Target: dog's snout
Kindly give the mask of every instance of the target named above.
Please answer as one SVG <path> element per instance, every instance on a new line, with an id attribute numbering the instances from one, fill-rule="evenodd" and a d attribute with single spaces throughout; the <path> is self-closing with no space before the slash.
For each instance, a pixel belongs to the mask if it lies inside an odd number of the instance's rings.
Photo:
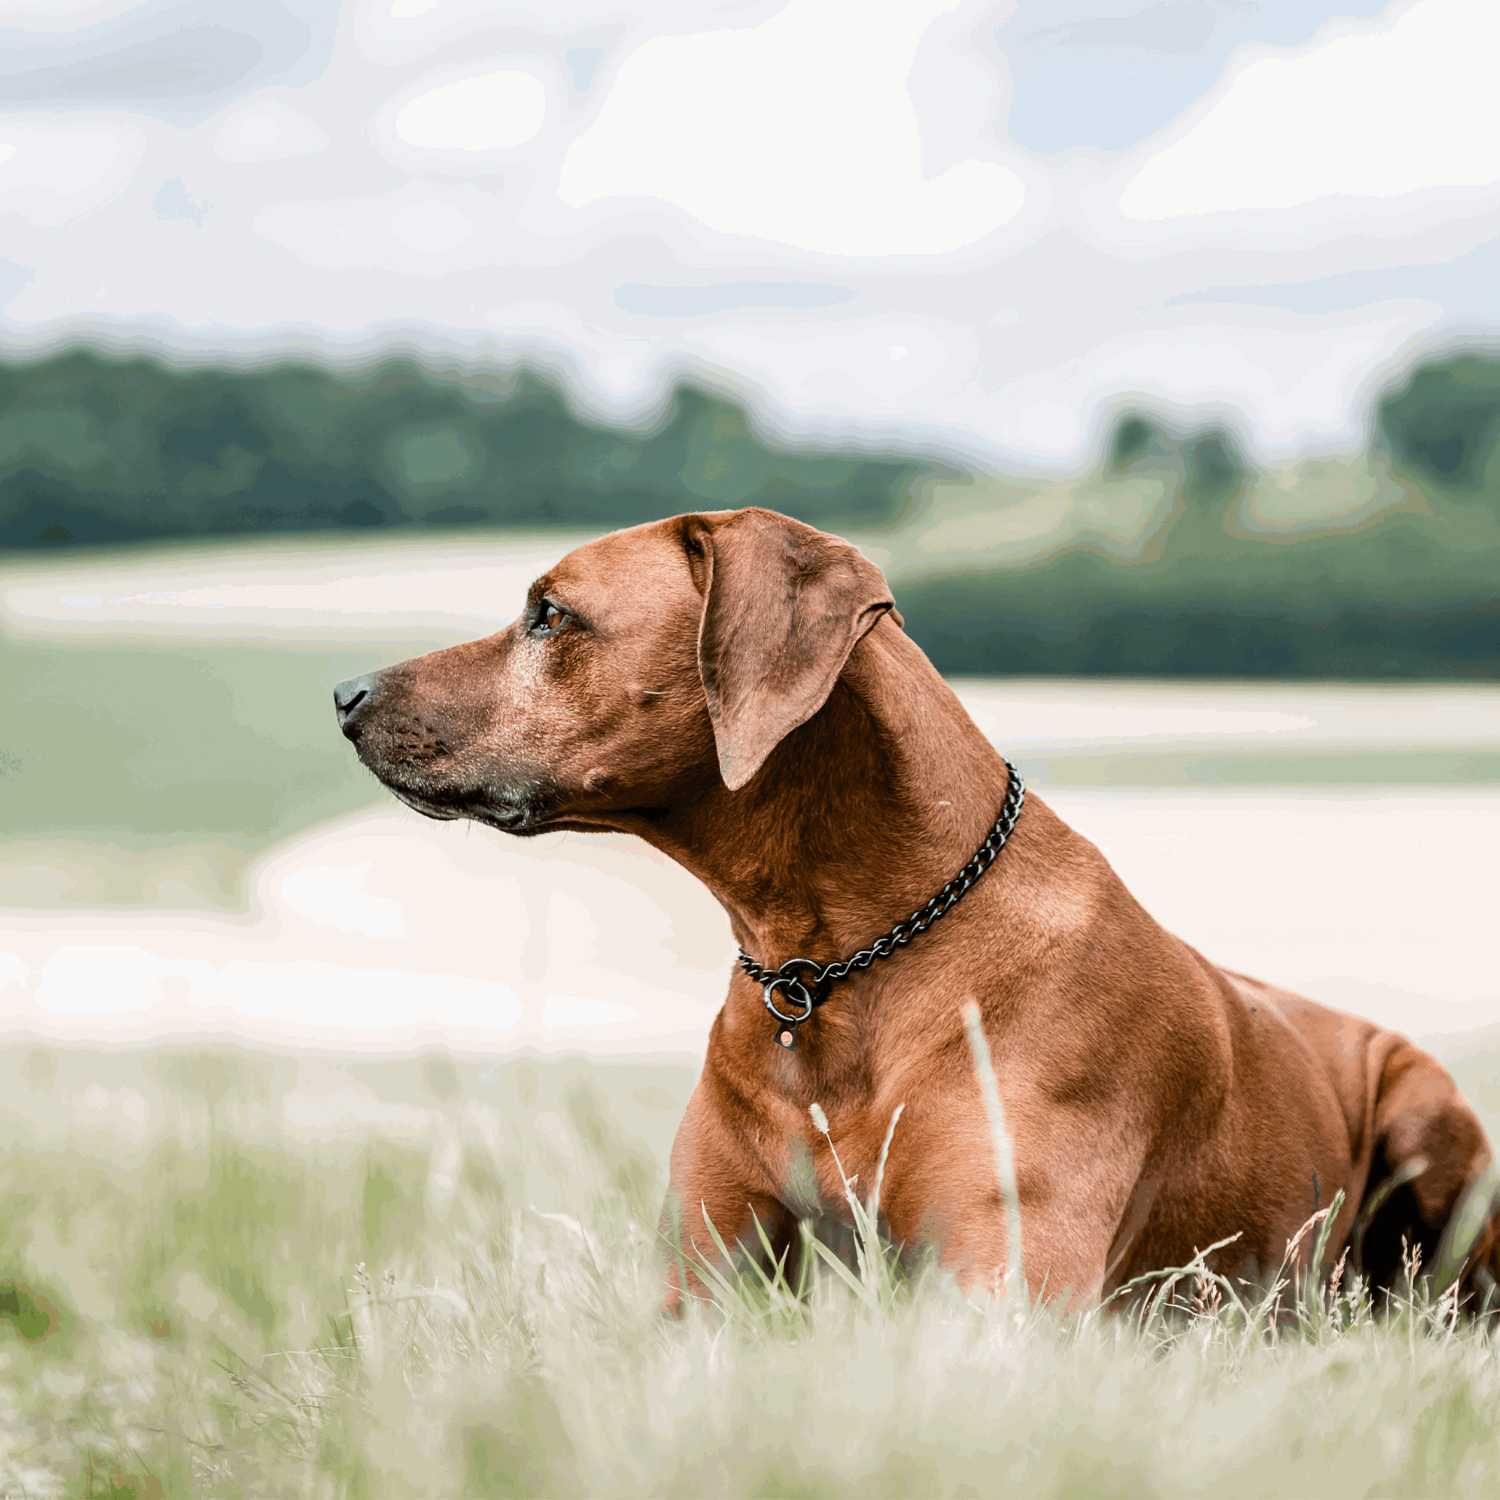
<path id="1" fill-rule="evenodd" d="M 372 673 L 342 681 L 334 688 L 334 698 L 336 713 L 341 729 L 346 736 L 353 738 L 357 729 L 358 721 L 373 701 L 376 679 Z"/>

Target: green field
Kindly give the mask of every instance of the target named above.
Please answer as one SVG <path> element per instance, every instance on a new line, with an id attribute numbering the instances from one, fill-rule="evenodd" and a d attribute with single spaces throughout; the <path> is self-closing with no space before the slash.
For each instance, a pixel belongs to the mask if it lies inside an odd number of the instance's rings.
<path id="1" fill-rule="evenodd" d="M 850 1280 L 826 1265 L 799 1292 L 737 1283 L 680 1325 L 658 1320 L 663 1251 L 655 1232 L 669 1144 L 695 1076 L 692 1061 L 328 1055 L 222 1044 L 139 1047 L 104 1026 L 89 1045 L 11 1034 L 0 1052 L 0 1494 L 42 1496 L 292 1495 L 1491 1495 L 1500 1492 L 1500 1381 L 1495 1330 L 1423 1298 L 1375 1321 L 1346 1274 L 1335 1298 L 1284 1293 L 1279 1308 L 1214 1306 L 1206 1282 L 1184 1282 L 1178 1307 L 1065 1321 L 1011 1304 L 968 1304 L 929 1266 L 893 1276 L 880 1256 Z M 1249 474 L 1220 439 L 1128 427 L 1097 471 L 1052 487 L 874 461 L 773 455 L 723 404 L 688 399 L 655 436 L 592 435 L 556 516 L 594 524 L 709 503 L 775 502 L 811 473 L 809 519 L 870 524 L 914 633 L 949 663 L 989 670 L 1283 671 L 1291 675 L 1494 677 L 1495 480 L 1485 406 L 1457 448 L 1436 441 L 1452 401 L 1379 452 L 1277 478 Z M 80 912 L 95 926 L 157 911 L 238 923 L 247 914 L 256 859 L 326 820 L 387 801 L 335 732 L 328 691 L 340 678 L 442 643 L 437 636 L 363 638 L 309 618 L 254 638 L 67 628 L 0 634 L 0 905 L 30 925 Z M 1240 701 L 1183 686 L 1213 714 L 1331 725 L 1329 739 L 1173 732 L 1093 745 L 1072 732 L 1049 742 L 1033 682 L 1003 715 L 1039 788 L 1324 787 L 1360 795 L 1493 786 L 1498 776 L 1489 696 L 1439 710 L 1393 694 L 1369 729 L 1289 690 Z M 234 386 L 182 379 L 163 439 L 127 476 L 141 536 L 327 526 L 324 512 L 266 518 L 234 489 L 337 500 L 348 537 L 375 523 L 323 461 L 387 483 L 415 527 L 484 525 L 461 510 L 491 471 L 437 442 L 479 398 L 449 388 L 432 395 L 431 428 L 380 434 L 384 400 L 407 409 L 415 374 L 350 388 L 349 452 L 273 459 L 239 428 Z M 159 371 L 104 371 L 74 358 L 54 371 L 92 392 L 89 420 L 0 430 L 0 536 L 14 565 L 65 559 L 84 576 L 108 555 L 74 550 L 119 510 L 105 444 L 95 474 L 48 472 L 42 441 L 130 425 L 132 382 L 166 379 Z M 1500 1138 L 1500 1034 L 1478 1033 L 1440 1047 L 1494 1139 Z M 529 454 L 529 416 L 572 432 L 552 395 L 507 386 L 489 414 Z M 632 464 L 645 476 L 627 515 L 599 511 Z M 336 384 L 308 376 L 324 432 L 338 433 Z M 1283 530 L 1245 536 L 1226 522 L 1257 518 Z M 487 489 L 508 503 L 539 471 Z M 1454 946 L 1432 921 L 1419 940 Z"/>
<path id="2" fill-rule="evenodd" d="M 686 1064 L 326 1058 L 226 1048 L 84 1049 L 37 1042 L 0 1052 L 0 1128 L 6 1144 L 0 1242 L 0 1493 L 39 1496 L 935 1495 L 1491 1496 L 1500 1486 L 1500 1367 L 1494 1323 L 1469 1324 L 1423 1295 L 1374 1321 L 1346 1270 L 1335 1296 L 1283 1290 L 1278 1307 L 1214 1305 L 1209 1283 L 1192 1277 L 1156 1310 L 1064 1320 L 1011 1303 L 968 1303 L 928 1265 L 897 1274 L 881 1255 L 847 1276 L 825 1266 L 800 1291 L 741 1282 L 679 1324 L 656 1317 L 663 1256 L 654 1231 L 668 1143 L 694 1075 Z M 1462 1081 L 1496 1075 L 1493 1039 L 1473 1040 Z"/>

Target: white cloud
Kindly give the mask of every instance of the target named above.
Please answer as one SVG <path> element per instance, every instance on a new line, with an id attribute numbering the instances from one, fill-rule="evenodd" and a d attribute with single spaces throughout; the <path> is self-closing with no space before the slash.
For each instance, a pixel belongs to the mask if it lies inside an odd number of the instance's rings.
<path id="1" fill-rule="evenodd" d="M 506 340 L 543 353 L 553 363 L 562 363 L 576 375 L 586 377 L 593 393 L 612 408 L 630 407 L 658 378 L 662 347 L 658 340 L 617 335 L 607 330 L 585 324 L 571 308 L 550 301 L 530 299 L 485 311 L 482 322 Z"/>
<path id="2" fill-rule="evenodd" d="M 814 252 L 854 256 L 937 254 L 972 244 L 1011 220 L 1022 207 L 1024 188 L 1016 174 L 996 161 L 966 159 L 931 181 L 923 177 L 919 121 L 906 85 L 919 40 L 937 17 L 955 8 L 959 0 L 885 0 L 860 6 L 852 0 L 796 0 L 761 26 L 653 39 L 626 58 L 596 120 L 569 150 L 560 173 L 559 196 L 572 208 L 619 196 L 663 199 L 718 232 L 768 239 Z"/>
<path id="3" fill-rule="evenodd" d="M 994 438 L 1017 452 L 1035 454 L 1051 461 L 1076 462 L 1097 432 L 1098 413 L 1126 394 L 1177 411 L 1255 413 L 1254 437 L 1261 456 L 1287 457 L 1310 445 L 1354 444 L 1362 414 L 1358 397 L 1370 378 L 1442 314 L 1437 306 L 1413 301 L 1331 316 L 1262 311 L 1258 322 L 1229 322 L 1221 316 L 1114 337 L 1062 365 L 1032 371 L 997 392 Z"/>
<path id="4" fill-rule="evenodd" d="M 776 433 L 911 444 L 989 465 L 1074 463 L 1098 437 L 1099 404 L 1158 389 L 1176 407 L 1228 406 L 1262 456 L 1285 451 L 1286 434 L 1359 435 L 1373 384 L 1389 340 L 1439 324 L 1433 306 L 1385 301 L 1329 323 L 1187 300 L 1216 288 L 1295 287 L 1350 271 L 1428 266 L 1390 288 L 1444 307 L 1443 332 L 1483 335 L 1498 325 L 1482 265 L 1442 269 L 1490 235 L 1500 188 L 1409 192 L 1411 181 L 1454 179 L 1500 148 L 1500 132 L 1467 128 L 1487 91 L 1472 84 L 1497 23 L 1481 11 L 1461 46 L 1438 36 L 1467 13 L 1445 0 L 1323 33 L 1300 51 L 1240 53 L 1214 98 L 1158 141 L 1160 157 L 1012 159 L 1002 139 L 1007 70 L 990 37 L 996 12 L 974 0 L 917 0 L 862 10 L 845 0 L 661 0 L 620 11 L 613 0 L 495 9 L 492 0 L 448 0 L 429 8 L 364 0 L 341 11 L 339 44 L 326 74 L 298 88 L 261 88 L 195 124 L 170 125 L 118 108 L 69 117 L 13 112 L 0 119 L 0 294 L 12 347 L 41 350 L 57 339 L 143 338 L 217 357 L 289 348 L 346 359 L 398 338 L 465 359 L 542 362 L 593 415 L 647 421 L 678 372 L 740 394 Z M 33 628 L 77 629 L 107 616 L 127 630 L 170 616 L 183 631 L 252 631 L 280 606 L 227 594 L 161 601 L 102 582 L 70 603 L 35 598 Z M 532 139 L 504 152 L 487 124 L 464 124 L 464 88 L 513 71 L 545 93 L 546 118 Z M 848 289 L 839 307 L 701 305 L 703 289 L 792 283 Z M 1254 206 L 1356 181 L 1344 157 L 1375 158 L 1365 189 L 1398 197 L 1325 197 L 1276 217 Z M 328 593 L 349 629 L 394 629 L 395 613 Z M 603 49 L 590 91 L 568 84 L 567 51 Z M 1141 170 L 1127 207 L 1177 216 L 1132 223 L 1117 208 L 1126 177 Z M 1022 193 L 1006 166 L 1026 178 L 1021 216 L 969 249 L 960 243 L 997 225 Z M 1385 73 L 1356 59 L 1322 76 L 1353 45 L 1389 59 Z M 1348 298 L 1388 296 L 1375 276 L 1349 279 Z M 654 310 L 622 292 L 644 287 L 662 294 Z M 919 251 L 933 257 L 895 268 L 882 256 Z M 158 215 L 202 216 L 201 235 Z M 458 628 L 439 601 L 429 607 L 440 629 Z M 1241 217 L 1191 212 L 1249 203 Z M 1251 90 L 1261 62 L 1275 86 Z M 822 266 L 824 251 L 865 258 Z"/>
<path id="5" fill-rule="evenodd" d="M 1150 158 L 1123 190 L 1119 207 L 1130 219 L 1154 220 L 1239 210 L 1285 210 L 1332 194 L 1381 199 L 1437 187 L 1476 186 L 1500 181 L 1500 132 L 1494 124 L 1494 59 L 1500 51 L 1500 9 L 1490 0 L 1420 0 L 1383 31 L 1331 36 L 1329 27 L 1297 53 L 1258 57 L 1237 71 L 1215 104 L 1174 143 Z"/>
<path id="6" fill-rule="evenodd" d="M 558 44 L 547 48 L 552 57 L 589 42 L 613 42 L 625 32 L 635 37 L 727 25 L 748 25 L 779 8 L 777 0 L 654 0 L 623 4 L 618 0 L 471 0 L 360 0 L 359 4 L 344 7 L 343 27 L 352 34 L 363 59 L 388 67 L 410 66 L 414 60 L 435 53 L 479 57 L 501 28 L 512 36 L 546 37 Z"/>
<path id="7" fill-rule="evenodd" d="M 0 214 L 14 214 L 40 227 L 55 228 L 100 207 L 126 185 L 141 157 L 143 144 L 139 133 L 126 127 L 22 126 L 11 126 L 0 140 Z"/>
<path id="8" fill-rule="evenodd" d="M 137 7 L 141 0 L 0 0 L 0 28 L 50 32 L 76 30 L 110 20 Z"/>
<path id="9" fill-rule="evenodd" d="M 400 109 L 394 124 L 395 134 L 406 144 L 424 149 L 450 151 L 486 151 L 510 149 L 529 141 L 540 132 L 546 113 L 546 91 L 540 79 L 530 72 L 503 69 L 449 83 L 424 92 Z"/>
<path id="10" fill-rule="evenodd" d="M 816 415 L 858 419 L 872 413 L 900 422 L 953 415 L 957 396 L 973 383 L 981 361 L 971 330 L 952 320 L 907 318 L 849 319 L 814 327 L 800 322 L 735 323 L 704 328 L 693 335 L 689 346 L 715 366 L 734 371 L 776 394 L 776 416 L 789 425 Z"/>
<path id="11" fill-rule="evenodd" d="M 380 269 L 408 275 L 439 276 L 459 267 L 496 263 L 508 241 L 504 218 L 495 197 L 466 184 L 447 186 L 440 197 L 434 196 L 430 184 L 418 183 L 374 199 L 317 199 L 268 205 L 253 219 L 253 234 L 287 248 L 307 264 L 332 269 Z"/>
<path id="12" fill-rule="evenodd" d="M 410 203 L 398 211 L 390 220 L 390 230 L 401 243 L 425 255 L 445 255 L 457 249 L 471 238 L 476 230 L 473 220 L 464 212 L 441 200 Z"/>
<path id="13" fill-rule="evenodd" d="M 214 148 L 220 159 L 237 162 L 271 161 L 318 153 L 329 146 L 329 139 L 313 119 L 305 114 L 277 101 L 263 101 L 237 110 L 227 119 L 215 137 Z"/>

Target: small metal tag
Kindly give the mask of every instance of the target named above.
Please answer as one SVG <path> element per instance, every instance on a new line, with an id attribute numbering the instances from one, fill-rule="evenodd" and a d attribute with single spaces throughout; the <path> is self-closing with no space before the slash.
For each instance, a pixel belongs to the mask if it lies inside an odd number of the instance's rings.
<path id="1" fill-rule="evenodd" d="M 777 1033 L 776 1038 L 777 1044 L 787 1051 L 794 1051 L 796 1042 L 795 1028 L 785 1027 Z"/>

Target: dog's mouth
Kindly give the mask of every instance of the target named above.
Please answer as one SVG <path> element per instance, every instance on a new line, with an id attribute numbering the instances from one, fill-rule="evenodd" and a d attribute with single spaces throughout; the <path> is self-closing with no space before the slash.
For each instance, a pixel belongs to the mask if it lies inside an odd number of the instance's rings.
<path id="1" fill-rule="evenodd" d="M 380 780 L 402 803 L 429 818 L 446 821 L 468 819 L 510 834 L 525 835 L 545 831 L 563 820 L 540 787 L 521 786 L 437 789 L 416 786 L 381 775 Z"/>
<path id="2" fill-rule="evenodd" d="M 588 833 L 617 831 L 633 822 L 658 823 L 671 814 L 666 806 L 645 806 L 595 812 L 559 805 L 535 793 L 514 791 L 499 794 L 492 789 L 482 792 L 437 794 L 383 782 L 400 802 L 427 817 L 446 821 L 467 819 L 515 836 L 526 837 L 555 832 L 579 832 Z"/>
<path id="3" fill-rule="evenodd" d="M 402 803 L 423 816 L 440 821 L 469 820 L 515 836 L 525 837 L 548 832 L 585 832 L 618 831 L 622 821 L 658 822 L 668 814 L 666 806 L 610 807 L 596 789 L 569 790 L 551 778 L 512 767 L 495 776 L 454 774 L 456 767 L 437 768 L 405 757 L 386 756 L 364 741 L 356 743 L 362 765 Z"/>

